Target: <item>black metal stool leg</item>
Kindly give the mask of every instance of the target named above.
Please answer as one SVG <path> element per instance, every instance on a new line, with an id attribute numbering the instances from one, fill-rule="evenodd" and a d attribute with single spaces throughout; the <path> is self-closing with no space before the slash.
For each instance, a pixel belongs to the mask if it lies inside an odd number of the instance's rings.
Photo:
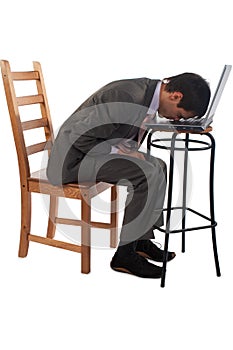
<path id="1" fill-rule="evenodd" d="M 183 189 L 182 208 L 182 251 L 184 254 L 185 250 L 185 237 L 186 219 L 186 202 L 187 184 L 187 176 L 188 160 L 188 156 L 189 138 L 189 133 L 186 133 L 185 143 L 184 158 L 184 163 L 183 182 Z"/>
<path id="2" fill-rule="evenodd" d="M 147 142 L 147 155 L 150 155 L 151 151 L 151 146 L 152 132 L 150 132 L 148 133 Z"/>
<path id="3" fill-rule="evenodd" d="M 174 159 L 175 144 L 177 133 L 174 133 L 172 137 L 171 144 L 170 156 L 169 175 L 169 183 L 168 192 L 167 207 L 166 228 L 165 238 L 164 249 L 163 264 L 163 268 L 161 282 L 161 287 L 165 287 L 166 267 L 167 263 L 168 247 L 170 232 L 170 225 L 172 200 L 173 182 Z"/>
<path id="4" fill-rule="evenodd" d="M 214 203 L 214 170 L 215 150 L 215 141 L 213 136 L 209 133 L 205 134 L 211 139 L 211 149 L 210 170 L 210 180 L 209 182 L 210 186 L 209 190 L 210 194 L 210 212 L 211 222 L 212 228 L 211 226 L 212 234 L 212 239 L 214 256 L 217 276 L 220 277 L 221 275 L 217 248 L 216 233 L 215 228 L 216 224 L 215 220 Z"/>

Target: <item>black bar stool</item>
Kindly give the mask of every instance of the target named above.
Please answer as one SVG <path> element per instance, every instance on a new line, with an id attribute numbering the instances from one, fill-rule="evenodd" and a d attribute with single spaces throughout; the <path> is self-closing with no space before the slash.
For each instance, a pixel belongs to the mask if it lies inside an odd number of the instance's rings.
<path id="1" fill-rule="evenodd" d="M 175 233 L 182 232 L 182 252 L 185 252 L 185 232 L 190 231 L 210 228 L 212 232 L 212 239 L 214 256 L 217 276 L 221 276 L 217 249 L 216 234 L 215 228 L 217 224 L 215 220 L 214 205 L 214 171 L 215 149 L 215 142 L 214 138 L 210 132 L 211 128 L 210 128 L 204 132 L 197 134 L 208 137 L 208 142 L 194 138 L 196 134 L 191 132 L 192 138 L 190 137 L 190 133 L 184 132 L 185 138 L 178 138 L 176 137 L 182 133 L 174 132 L 171 138 L 159 138 L 151 139 L 157 130 L 153 130 L 149 132 L 147 140 L 147 151 L 149 155 L 152 147 L 163 149 L 170 150 L 169 178 L 168 181 L 167 207 L 162 210 L 166 213 L 166 219 L 165 228 L 156 227 L 158 230 L 165 233 L 164 253 L 163 264 L 163 272 L 161 282 L 161 287 L 165 286 L 166 269 L 168 249 L 169 237 L 170 234 Z M 198 151 L 202 151 L 205 150 L 210 150 L 210 160 L 209 183 L 209 194 L 210 218 L 197 211 L 187 207 L 187 180 L 188 158 L 189 152 Z M 184 152 L 183 188 L 182 199 L 182 206 L 172 207 L 173 183 L 175 151 L 179 151 Z M 202 226 L 186 227 L 186 212 L 189 211 L 205 220 L 207 224 Z M 171 229 L 171 212 L 178 209 L 182 211 L 182 227 L 179 229 Z M 168 146 L 164 145 L 164 141 L 170 144 Z"/>

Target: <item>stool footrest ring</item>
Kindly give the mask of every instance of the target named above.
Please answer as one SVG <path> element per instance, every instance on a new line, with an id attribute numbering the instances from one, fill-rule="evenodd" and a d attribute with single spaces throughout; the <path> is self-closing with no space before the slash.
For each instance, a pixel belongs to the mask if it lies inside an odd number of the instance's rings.
<path id="1" fill-rule="evenodd" d="M 153 227 L 155 228 L 162 232 L 171 234 L 175 233 L 192 231 L 197 230 L 210 228 L 218 226 L 216 221 L 213 221 L 211 224 L 207 225 L 196 226 L 188 228 L 184 228 L 172 230 L 167 231 L 166 228 L 163 228 L 156 226 Z M 210 221 L 211 223 L 211 218 L 210 218 L 195 210 L 188 207 L 187 208 L 186 206 L 185 211 L 189 211 L 201 217 L 206 220 Z M 182 210 L 185 208 L 181 207 L 172 207 L 171 210 Z M 169 209 L 165 208 L 164 207 L 163 212 L 168 210 Z"/>

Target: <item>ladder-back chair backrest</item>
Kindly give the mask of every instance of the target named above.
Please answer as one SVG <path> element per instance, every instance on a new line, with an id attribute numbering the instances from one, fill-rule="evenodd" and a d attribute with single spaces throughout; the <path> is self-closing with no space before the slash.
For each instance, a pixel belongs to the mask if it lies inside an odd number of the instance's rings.
<path id="1" fill-rule="evenodd" d="M 53 131 L 49 108 L 46 91 L 41 66 L 39 62 L 33 62 L 33 70 L 31 71 L 16 72 L 12 71 L 9 62 L 5 60 L 1 60 L 1 67 L 3 80 L 7 103 L 11 121 L 14 138 L 18 159 L 21 183 L 25 183 L 28 178 L 31 174 L 28 156 L 46 150 L 50 151 L 54 138 Z M 22 96 L 17 96 L 16 94 L 15 81 L 23 81 L 27 82 L 31 81 L 35 81 L 35 83 L 37 94 Z M 25 140 L 25 131 L 35 129 L 44 127 L 44 141 L 42 142 L 27 146 Z M 27 106 L 36 104 L 40 106 L 39 110 L 40 112 L 39 118 L 31 120 L 22 121 L 21 115 L 22 111 L 21 107 Z"/>

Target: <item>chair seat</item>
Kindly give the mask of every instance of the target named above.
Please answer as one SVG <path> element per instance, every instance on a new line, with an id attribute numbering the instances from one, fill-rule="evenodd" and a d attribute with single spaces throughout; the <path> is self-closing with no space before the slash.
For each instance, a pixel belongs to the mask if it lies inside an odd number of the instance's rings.
<path id="1" fill-rule="evenodd" d="M 78 183 L 71 183 L 59 186 L 52 185 L 49 181 L 46 174 L 46 169 L 42 169 L 32 173 L 30 178 L 28 178 L 28 188 L 29 192 L 41 193 L 70 198 L 81 199 L 82 196 L 89 196 L 89 198 L 92 198 L 109 188 L 113 187 L 113 184 L 102 182 L 85 182 L 77 184 Z"/>

